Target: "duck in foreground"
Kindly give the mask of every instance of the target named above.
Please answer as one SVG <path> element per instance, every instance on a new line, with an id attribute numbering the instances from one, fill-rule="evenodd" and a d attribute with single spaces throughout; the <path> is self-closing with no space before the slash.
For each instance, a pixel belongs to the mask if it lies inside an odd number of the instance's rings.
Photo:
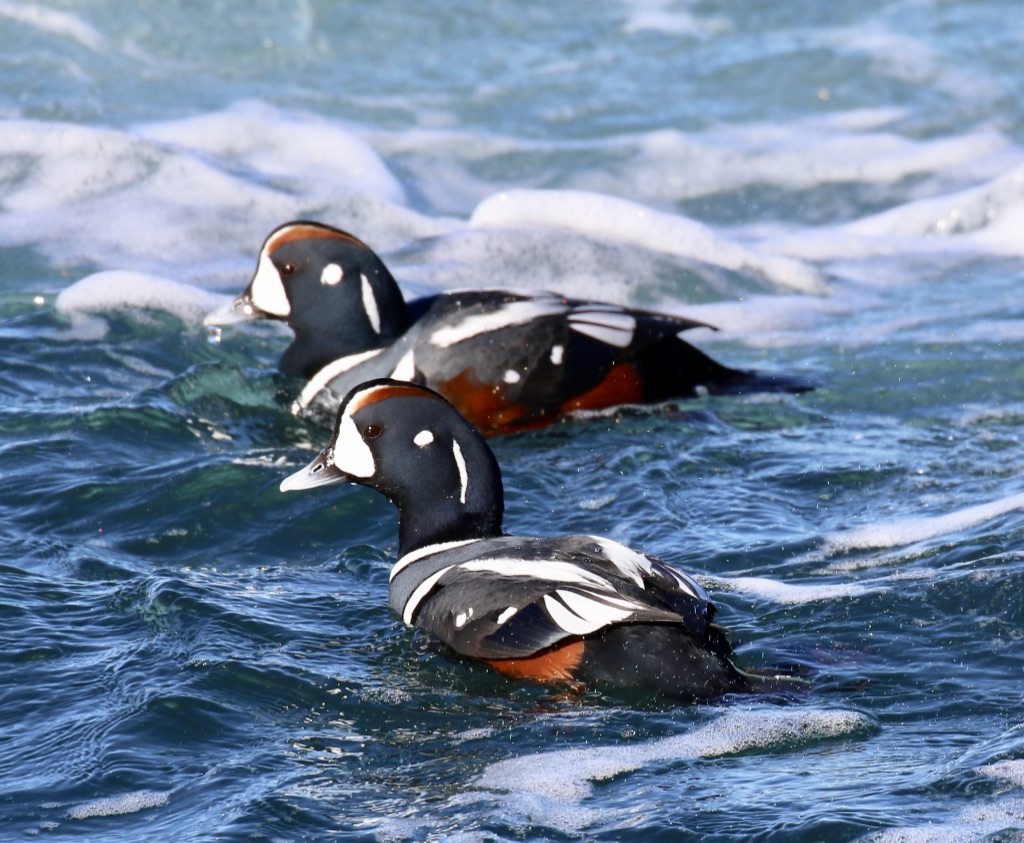
<path id="1" fill-rule="evenodd" d="M 380 258 L 363 242 L 344 231 L 314 222 L 296 221 L 280 226 L 265 240 L 251 284 L 231 305 L 206 317 L 206 325 L 219 325 L 264 318 L 286 321 L 296 336 L 279 361 L 283 372 L 309 381 L 293 405 L 293 412 L 329 425 L 342 398 L 352 387 L 375 377 L 386 377 L 426 385 L 444 394 L 485 437 L 543 427 L 573 412 L 691 397 L 703 388 L 712 393 L 755 391 L 805 391 L 812 386 L 805 380 L 724 367 L 680 337 L 691 328 L 711 326 L 684 318 L 547 294 L 534 296 L 499 290 L 445 292 L 406 303 L 396 282 Z"/>
<path id="2" fill-rule="evenodd" d="M 688 575 L 607 538 L 585 535 L 522 537 L 502 534 L 503 488 L 498 463 L 484 439 L 441 395 L 424 387 L 381 378 L 353 389 L 343 400 L 329 445 L 315 460 L 281 482 L 282 491 L 308 489 L 343 481 L 371 487 L 387 497 L 399 510 L 399 557 L 390 574 L 389 603 L 406 624 L 424 629 L 460 657 L 484 662 L 509 678 L 558 683 L 596 683 L 640 687 L 686 701 L 702 701 L 730 693 L 777 691 L 786 677 L 755 676 L 737 669 L 725 631 L 713 622 L 715 609 L 700 585 Z"/>

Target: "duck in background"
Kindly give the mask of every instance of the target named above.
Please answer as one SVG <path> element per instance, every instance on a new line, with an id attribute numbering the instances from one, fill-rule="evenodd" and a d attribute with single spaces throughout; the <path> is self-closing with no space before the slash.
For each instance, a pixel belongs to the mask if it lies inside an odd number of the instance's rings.
<path id="1" fill-rule="evenodd" d="M 725 367 L 685 341 L 681 335 L 694 327 L 711 327 L 685 318 L 548 294 L 530 295 L 500 290 L 449 291 L 406 302 L 393 276 L 376 253 L 354 235 L 321 223 L 295 220 L 279 227 L 264 241 L 251 284 L 228 307 L 207 316 L 205 324 L 221 326 L 260 318 L 286 321 L 296 336 L 279 361 L 282 372 L 308 380 L 292 407 L 295 413 L 329 426 L 342 396 L 367 379 L 387 377 L 428 386 L 446 396 L 485 437 L 544 427 L 576 412 L 630 404 L 649 404 L 696 396 L 700 392 L 805 391 L 814 387 L 803 379 Z"/>

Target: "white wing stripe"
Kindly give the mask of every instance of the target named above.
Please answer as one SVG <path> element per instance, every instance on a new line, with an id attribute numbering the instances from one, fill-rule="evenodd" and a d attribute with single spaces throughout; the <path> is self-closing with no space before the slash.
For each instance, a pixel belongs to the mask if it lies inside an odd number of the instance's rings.
<path id="1" fill-rule="evenodd" d="M 381 353 L 384 349 L 374 349 L 369 351 L 346 356 L 338 359 L 326 365 L 314 375 L 303 389 L 294 403 L 300 409 L 307 407 L 317 394 L 324 390 L 335 377 L 372 358 Z"/>
<path id="2" fill-rule="evenodd" d="M 488 559 L 471 560 L 458 565 L 462 570 L 491 573 L 500 576 L 522 578 L 532 578 L 571 584 L 586 584 L 613 595 L 614 590 L 609 581 L 602 577 L 585 570 L 573 563 L 552 561 L 531 561 L 514 558 L 494 558 Z"/>
<path id="3" fill-rule="evenodd" d="M 634 606 L 631 602 L 602 595 L 589 596 L 578 592 L 559 589 L 556 593 L 568 607 L 572 611 L 584 618 L 591 618 L 595 620 L 602 618 L 605 624 L 617 622 L 631 615 L 638 609 L 645 608 Z"/>
<path id="4" fill-rule="evenodd" d="M 578 308 L 571 313 L 568 318 L 570 322 L 581 322 L 596 325 L 601 325 L 611 328 L 631 332 L 635 329 L 636 321 L 632 315 L 618 310 L 590 308 Z"/>
<path id="5" fill-rule="evenodd" d="M 392 372 L 390 377 L 397 380 L 407 381 L 411 381 L 415 378 L 416 372 L 414 354 L 414 349 L 411 348 L 403 355 Z"/>
<path id="6" fill-rule="evenodd" d="M 641 587 L 644 587 L 643 576 L 651 572 L 651 565 L 648 559 L 625 546 L 608 538 L 593 536 L 594 541 L 608 558 L 624 576 L 628 577 Z"/>
<path id="7" fill-rule="evenodd" d="M 633 335 L 632 330 L 625 330 L 615 327 L 572 320 L 569 324 L 572 330 L 590 337 L 600 342 L 620 348 L 625 348 L 632 341 Z"/>
<path id="8" fill-rule="evenodd" d="M 468 316 L 454 325 L 436 330 L 430 337 L 430 343 L 436 347 L 446 348 L 481 334 L 524 323 L 547 316 L 565 313 L 566 306 L 554 300 L 530 300 L 510 302 L 494 312 Z"/>
<path id="9" fill-rule="evenodd" d="M 545 595 L 543 599 L 544 607 L 557 625 L 569 634 L 584 635 L 622 620 L 632 614 L 631 610 L 617 609 L 605 603 L 574 592 L 559 590 L 553 595 Z"/>
<path id="10" fill-rule="evenodd" d="M 405 624 L 411 626 L 413 617 L 417 608 L 424 598 L 430 591 L 441 577 L 450 570 L 452 566 L 449 566 L 438 571 L 419 584 L 409 597 L 403 609 L 402 617 Z"/>
<path id="11" fill-rule="evenodd" d="M 676 571 L 672 570 L 672 575 L 681 589 L 695 598 L 700 599 L 704 599 L 704 595 L 699 593 L 699 586 L 690 578 L 686 575 Z"/>

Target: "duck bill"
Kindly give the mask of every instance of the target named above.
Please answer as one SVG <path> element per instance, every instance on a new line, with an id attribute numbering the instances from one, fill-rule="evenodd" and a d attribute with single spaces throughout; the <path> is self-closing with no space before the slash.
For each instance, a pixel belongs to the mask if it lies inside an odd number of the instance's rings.
<path id="1" fill-rule="evenodd" d="M 263 319 L 277 318 L 256 306 L 253 302 L 251 289 L 247 289 L 230 303 L 219 309 L 208 314 L 204 319 L 204 326 L 224 326 Z"/>
<path id="2" fill-rule="evenodd" d="M 280 490 L 284 492 L 309 489 L 344 482 L 352 482 L 352 478 L 347 474 L 336 467 L 333 461 L 333 449 L 327 448 L 319 456 L 303 468 L 284 479 L 280 485 Z"/>

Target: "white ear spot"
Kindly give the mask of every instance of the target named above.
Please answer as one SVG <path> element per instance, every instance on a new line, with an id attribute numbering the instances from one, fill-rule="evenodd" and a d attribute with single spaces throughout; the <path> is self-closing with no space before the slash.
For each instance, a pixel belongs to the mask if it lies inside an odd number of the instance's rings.
<path id="1" fill-rule="evenodd" d="M 322 271 L 320 279 L 321 284 L 328 286 L 335 286 L 342 280 L 344 273 L 343 269 L 339 264 L 331 263 L 326 265 Z"/>
<path id="2" fill-rule="evenodd" d="M 277 269 L 268 256 L 264 253 L 260 257 L 255 275 L 249 287 L 251 300 L 254 306 L 268 314 L 282 318 L 287 318 L 291 312 L 291 307 L 287 297 L 283 282 Z"/>
<path id="3" fill-rule="evenodd" d="M 361 274 L 361 292 L 363 305 L 371 326 L 375 333 L 380 334 L 381 330 L 381 323 L 379 310 L 371 284 L 365 274 Z"/>
<path id="4" fill-rule="evenodd" d="M 550 360 L 553 365 L 559 365 L 563 362 L 564 348 L 562 345 L 554 345 L 551 350 L 550 355 Z"/>
<path id="5" fill-rule="evenodd" d="M 425 447 L 434 441 L 434 434 L 429 430 L 423 430 L 417 433 L 413 440 L 414 444 L 421 448 Z"/>
<path id="6" fill-rule="evenodd" d="M 521 379 L 520 373 L 514 370 L 510 369 L 504 373 L 503 379 L 506 383 L 511 384 L 518 383 Z"/>
<path id="7" fill-rule="evenodd" d="M 461 487 L 460 492 L 460 503 L 465 504 L 468 484 L 468 475 L 465 460 L 458 442 L 453 440 L 453 454 L 459 474 Z"/>

